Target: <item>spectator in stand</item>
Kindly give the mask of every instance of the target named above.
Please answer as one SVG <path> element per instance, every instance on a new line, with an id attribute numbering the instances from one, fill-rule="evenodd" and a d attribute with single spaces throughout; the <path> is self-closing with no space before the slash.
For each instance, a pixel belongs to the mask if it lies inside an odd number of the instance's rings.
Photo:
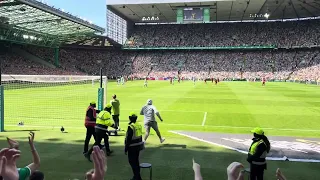
<path id="1" fill-rule="evenodd" d="M 320 76 L 319 66 L 320 62 L 319 50 L 315 48 L 306 50 L 298 49 L 291 50 L 290 46 L 299 46 L 308 47 L 316 45 L 320 43 L 320 37 L 317 32 L 320 28 L 320 20 L 310 20 L 308 21 L 278 22 L 262 23 L 236 23 L 204 24 L 166 25 L 135 26 L 132 37 L 135 43 L 141 46 L 147 46 L 156 47 L 163 46 L 167 47 L 196 46 L 221 46 L 264 45 L 278 45 L 278 47 L 289 47 L 289 50 L 283 49 L 268 51 L 180 51 L 173 50 L 155 51 L 133 51 L 117 50 L 82 49 L 62 48 L 60 51 L 60 68 L 49 68 L 33 62 L 14 54 L 9 51 L 5 54 L 0 56 L 3 61 L 3 70 L 4 74 L 27 74 L 34 75 L 41 74 L 64 75 L 97 75 L 99 72 L 99 67 L 103 66 L 108 69 L 107 74 L 110 77 L 124 76 L 130 75 L 139 79 L 146 77 L 152 77 L 156 79 L 177 76 L 178 71 L 187 79 L 194 77 L 198 79 L 204 79 L 212 76 L 221 79 L 229 80 L 242 78 L 250 80 L 259 79 L 264 76 L 268 80 L 286 80 L 317 81 Z M 24 49 L 30 53 L 52 63 L 52 49 L 25 46 Z M 260 33 L 252 33 L 253 30 Z M 13 47 L 19 45 L 9 45 Z"/>

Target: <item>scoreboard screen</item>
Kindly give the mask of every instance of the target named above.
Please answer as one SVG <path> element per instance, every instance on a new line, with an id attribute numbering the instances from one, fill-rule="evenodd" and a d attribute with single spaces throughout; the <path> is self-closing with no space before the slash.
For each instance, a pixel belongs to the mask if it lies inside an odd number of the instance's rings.
<path id="1" fill-rule="evenodd" d="M 184 8 L 183 11 L 183 15 L 184 21 L 203 21 L 204 17 L 203 19 L 203 8 Z"/>

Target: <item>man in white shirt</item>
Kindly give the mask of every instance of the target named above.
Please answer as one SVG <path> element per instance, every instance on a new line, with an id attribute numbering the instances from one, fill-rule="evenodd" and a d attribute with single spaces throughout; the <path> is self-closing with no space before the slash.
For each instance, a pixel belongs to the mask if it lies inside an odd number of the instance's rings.
<path id="1" fill-rule="evenodd" d="M 141 112 L 140 110 L 140 115 L 144 115 L 144 125 L 146 132 L 144 139 L 145 143 L 150 133 L 150 129 L 152 128 L 156 131 L 158 138 L 159 136 L 160 142 L 161 143 L 163 143 L 165 140 L 165 138 L 162 138 L 158 127 L 157 122 L 155 118 L 155 115 L 157 115 L 160 120 L 163 121 L 163 120 L 160 115 L 160 114 L 157 110 L 155 106 L 152 105 L 152 100 L 150 99 L 148 99 L 146 105 L 142 107 Z"/>

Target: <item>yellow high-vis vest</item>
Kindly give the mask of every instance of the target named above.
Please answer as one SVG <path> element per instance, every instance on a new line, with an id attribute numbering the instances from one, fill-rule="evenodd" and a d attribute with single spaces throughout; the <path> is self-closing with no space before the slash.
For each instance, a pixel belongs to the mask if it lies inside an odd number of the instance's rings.
<path id="1" fill-rule="evenodd" d="M 131 142 L 130 147 L 135 146 L 141 145 L 143 144 L 142 137 L 142 126 L 138 123 L 133 123 L 128 126 L 133 130 L 132 142 L 131 140 L 132 144 Z"/>
<path id="2" fill-rule="evenodd" d="M 107 111 L 102 111 L 97 115 L 96 122 L 96 127 L 97 129 L 106 130 L 107 132 L 107 127 L 110 126 L 112 126 L 114 123 L 113 119 L 111 118 L 111 114 Z"/>
<path id="3" fill-rule="evenodd" d="M 250 155 L 254 155 L 256 152 L 258 146 L 263 143 L 264 144 L 266 143 L 262 140 L 260 140 L 256 142 L 251 145 L 249 153 Z M 252 164 L 261 165 L 266 164 L 266 161 L 262 162 L 252 161 Z M 258 158 L 265 159 L 267 155 L 267 151 L 262 152 L 264 153 Z"/>

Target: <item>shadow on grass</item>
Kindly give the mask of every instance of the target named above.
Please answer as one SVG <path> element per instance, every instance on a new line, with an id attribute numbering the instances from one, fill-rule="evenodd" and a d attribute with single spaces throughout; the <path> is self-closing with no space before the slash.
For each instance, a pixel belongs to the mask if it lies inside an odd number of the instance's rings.
<path id="1" fill-rule="evenodd" d="M 198 150 L 188 149 L 186 144 L 164 144 L 159 146 L 155 146 L 151 144 L 146 144 L 146 149 L 141 152 L 140 157 L 140 163 L 151 163 L 153 171 L 153 180 L 194 180 L 192 168 L 192 158 L 201 165 L 201 171 L 204 179 L 217 179 L 222 180 L 227 179 L 226 174 L 226 168 L 231 162 L 236 161 L 243 163 L 247 168 L 246 155 L 227 150 L 217 152 L 213 151 L 209 144 L 207 149 L 202 146 L 196 146 Z M 63 143 L 51 140 L 59 138 L 52 138 L 49 140 L 41 139 L 41 142 L 36 142 L 36 147 L 41 159 L 41 170 L 46 174 L 46 180 L 58 180 L 83 179 L 85 172 L 93 167 L 93 164 L 87 161 L 82 154 L 83 146 L 83 142 L 74 145 L 71 141 Z M 303 163 L 281 162 L 270 161 L 268 164 L 268 169 L 265 173 L 266 179 L 273 179 L 276 168 L 280 167 L 285 173 L 288 179 L 292 180 L 309 179 L 315 179 L 319 173 L 320 163 Z M 124 153 L 124 146 L 115 146 L 110 142 L 110 149 L 114 151 L 113 155 L 107 158 L 108 169 L 105 178 L 109 180 L 124 180 L 132 178 L 132 172 L 128 162 L 128 158 Z M 18 161 L 18 167 L 23 167 L 29 164 L 32 160 L 29 146 L 27 141 L 20 141 L 22 155 Z M 149 179 L 149 170 L 141 169 L 142 179 Z M 4 140 L 0 140 L 0 146 L 7 147 L 7 142 Z"/>
<path id="2" fill-rule="evenodd" d="M 19 130 L 5 130 L 5 132 L 21 132 L 30 131 L 37 132 L 35 131 L 39 131 L 41 130 L 31 129 L 23 129 Z"/>
<path id="3" fill-rule="evenodd" d="M 63 139 L 59 138 L 49 138 L 44 140 L 54 142 L 58 141 L 61 141 Z"/>
<path id="4" fill-rule="evenodd" d="M 163 144 L 159 147 L 162 148 L 180 148 L 184 149 L 188 146 L 187 145 L 181 144 Z"/>
<path id="5" fill-rule="evenodd" d="M 84 143 L 84 139 L 82 140 L 73 140 L 73 142 L 82 143 Z"/>
<path id="6" fill-rule="evenodd" d="M 194 146 L 194 148 L 199 149 L 206 150 L 211 148 L 204 146 L 203 146 Z"/>

